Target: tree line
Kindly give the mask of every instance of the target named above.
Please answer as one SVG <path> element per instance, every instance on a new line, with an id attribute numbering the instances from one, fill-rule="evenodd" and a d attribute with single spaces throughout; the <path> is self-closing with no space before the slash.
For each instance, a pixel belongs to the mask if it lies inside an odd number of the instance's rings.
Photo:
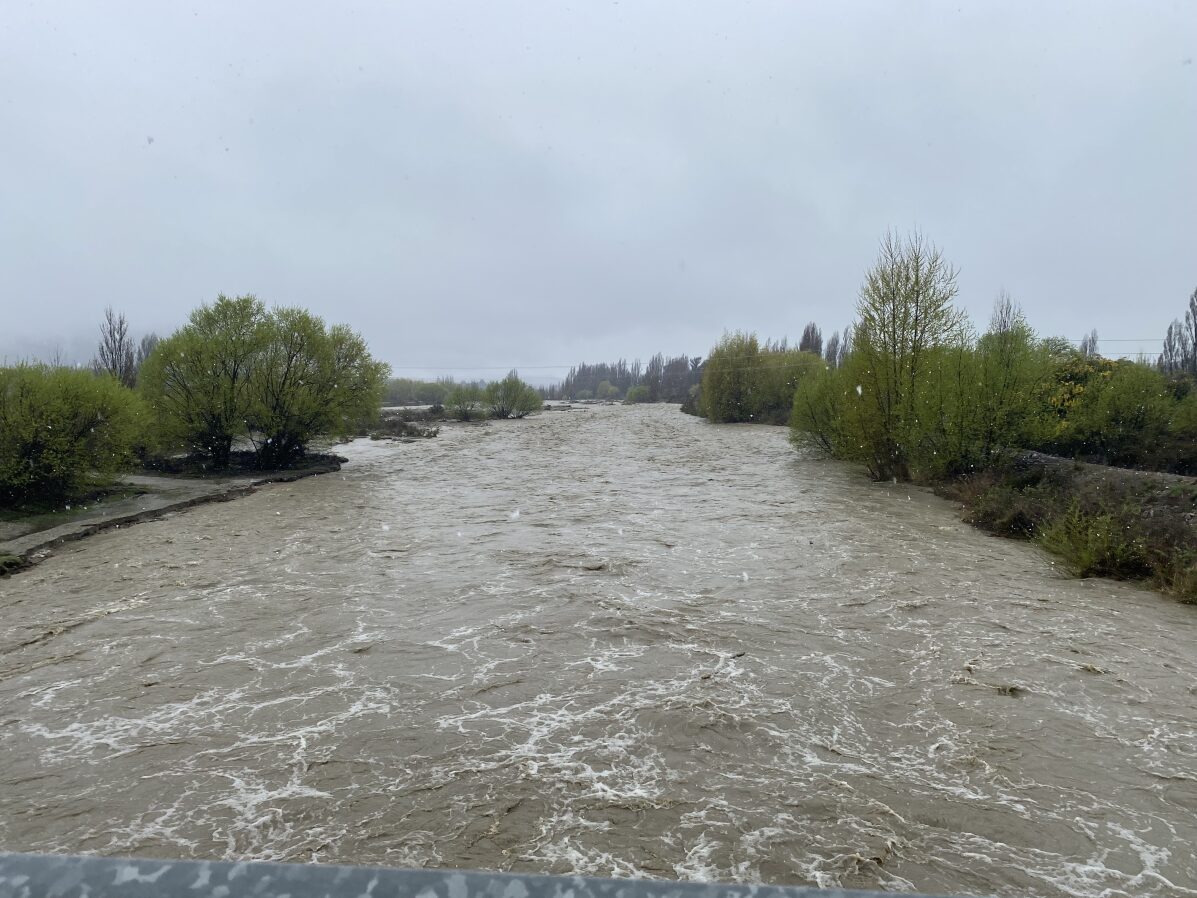
<path id="1" fill-rule="evenodd" d="M 837 457 L 862 463 L 875 478 L 933 482 L 990 467 L 1011 449 L 1034 450 L 1100 464 L 1143 467 L 1179 473 L 1197 473 L 1197 394 L 1192 377 L 1183 377 L 1164 360 L 1112 360 L 1099 356 L 1095 330 L 1075 348 L 1067 339 L 1037 336 L 1015 300 L 1000 293 L 987 328 L 977 335 L 964 312 L 955 305 L 958 275 L 939 249 L 917 233 L 905 239 L 888 235 L 860 293 L 850 351 L 839 365 L 818 368 L 795 389 L 791 421 L 797 441 L 817 446 Z"/>
<path id="2" fill-rule="evenodd" d="M 85 491 L 116 470 L 160 456 L 186 453 L 214 470 L 228 468 L 235 448 L 242 448 L 260 468 L 286 467 L 301 459 L 316 436 L 345 436 L 377 414 L 389 366 L 372 359 L 361 336 L 343 325 L 328 326 L 319 318 L 300 308 L 268 308 L 253 296 L 222 297 L 193 311 L 186 324 L 165 339 L 145 338 L 135 345 L 124 317 L 107 310 L 96 360 L 85 370 L 30 363 L 0 368 L 0 504 L 54 503 Z"/>
<path id="3" fill-rule="evenodd" d="M 383 405 L 391 406 L 443 405 L 449 393 L 457 383 L 451 378 L 441 378 L 431 381 L 408 378 L 390 378 L 385 386 L 383 396 Z"/>
<path id="4" fill-rule="evenodd" d="M 683 355 L 670 357 L 658 352 L 645 365 L 638 359 L 629 364 L 624 358 L 612 363 L 583 363 L 572 367 L 561 384 L 544 389 L 542 393 L 545 399 L 627 401 L 633 403 L 646 402 L 683 403 L 690 399 L 701 378 L 702 358 Z"/>
<path id="5" fill-rule="evenodd" d="M 904 238 L 891 233 L 883 240 L 877 262 L 867 271 L 851 325 L 824 342 L 817 324 L 808 324 L 796 349 L 783 340 L 760 342 L 755 334 L 729 333 L 711 350 L 703 367 L 697 411 L 712 421 L 791 424 L 797 441 L 862 464 L 876 479 L 931 481 L 987 467 L 1001 451 L 1015 446 L 1102 464 L 1144 467 L 1176 473 L 1197 473 L 1197 290 L 1183 319 L 1170 325 L 1162 354 L 1156 360 L 1110 360 L 1099 355 L 1097 331 L 1090 331 L 1077 347 L 1064 338 L 1037 336 L 1013 297 L 999 293 L 989 325 L 979 334 L 957 305 L 957 273 L 938 248 L 918 233 Z"/>
<path id="6" fill-rule="evenodd" d="M 972 521 L 996 532 L 1039 541 L 1079 573 L 1148 578 L 1189 600 L 1197 599 L 1197 538 L 1183 511 L 1197 501 L 1197 490 L 1178 482 L 1168 491 L 1150 478 L 1091 476 L 1090 469 L 1050 462 L 1060 457 L 1100 465 L 1197 475 L 1197 290 L 1186 312 L 1169 326 L 1159 358 L 1109 359 L 1100 356 L 1097 331 L 1090 331 L 1076 347 L 1068 339 L 1038 336 L 1013 298 L 1000 292 L 987 326 L 979 333 L 957 305 L 957 272 L 939 248 L 920 234 L 889 234 L 883 239 L 877 259 L 865 274 L 852 325 L 821 345 L 819 330 L 809 325 L 797 350 L 739 333 L 725 335 L 705 363 L 698 410 L 712 421 L 789 422 L 793 442 L 860 465 L 875 479 L 929 483 L 965 502 Z"/>

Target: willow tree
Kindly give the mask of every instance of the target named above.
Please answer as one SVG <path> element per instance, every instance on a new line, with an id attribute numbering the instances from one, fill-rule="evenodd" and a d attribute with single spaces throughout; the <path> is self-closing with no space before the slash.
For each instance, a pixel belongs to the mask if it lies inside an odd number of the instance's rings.
<path id="1" fill-rule="evenodd" d="M 323 321 L 302 308 L 281 308 L 272 310 L 264 319 L 262 346 L 254 363 L 250 386 L 249 430 L 261 467 L 285 467 L 303 455 L 309 442 L 317 435 L 343 436 L 352 432 L 360 422 L 377 415 L 389 370 L 387 365 L 373 360 L 361 336 L 341 324 L 327 329 Z"/>
<path id="2" fill-rule="evenodd" d="M 303 455 L 314 436 L 346 434 L 362 419 L 377 413 L 389 368 L 371 358 L 361 337 L 345 326 L 326 327 L 322 320 L 302 309 L 282 308 L 269 311 L 254 296 L 219 297 L 213 305 L 194 310 L 187 324 L 157 346 L 146 361 L 139 386 L 156 414 L 166 441 L 208 458 L 215 468 L 227 467 L 236 442 L 254 445 L 258 467 L 284 467 Z"/>
<path id="3" fill-rule="evenodd" d="M 216 468 L 228 467 L 233 443 L 240 437 L 248 437 L 248 420 L 253 403 L 252 378 L 255 364 L 267 339 L 264 304 L 251 295 L 232 298 L 222 295 L 211 305 L 205 304 L 192 312 L 187 324 L 159 343 L 146 360 L 141 373 L 139 387 L 157 417 L 161 433 L 168 444 L 179 445 L 193 453 L 207 457 Z"/>
<path id="4" fill-rule="evenodd" d="M 966 315 L 951 304 L 958 291 L 956 269 L 948 263 L 939 249 L 916 231 L 903 238 L 890 231 L 882 241 L 878 258 L 867 274 L 860 293 L 850 369 L 858 379 L 859 397 L 865 405 L 862 421 L 861 458 L 877 478 L 909 479 L 923 433 L 929 424 L 919 418 L 920 393 L 937 375 L 936 369 L 952 358 L 942 350 L 960 346 L 969 336 Z"/>

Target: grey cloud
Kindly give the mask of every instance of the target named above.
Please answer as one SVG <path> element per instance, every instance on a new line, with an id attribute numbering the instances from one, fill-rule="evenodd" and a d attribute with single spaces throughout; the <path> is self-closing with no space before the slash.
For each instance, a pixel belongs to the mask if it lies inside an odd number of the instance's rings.
<path id="1" fill-rule="evenodd" d="M 859 282 L 885 228 L 920 226 L 961 268 L 962 301 L 981 323 L 999 287 L 1012 290 L 1040 331 L 1075 337 L 1095 326 L 1105 338 L 1159 337 L 1197 282 L 1191 247 L 1197 244 L 1197 70 L 1191 63 L 1197 8 L 1189 4 L 1067 4 L 517 3 L 358 4 L 300 11 L 292 4 L 98 4 L 46 2 L 6 11 L 0 35 L 0 165 L 11 174 L 0 205 L 0 267 L 5 274 L 0 356 L 88 346 L 104 304 L 124 309 L 138 329 L 170 331 L 195 304 L 223 293 L 255 292 L 269 303 L 300 304 L 363 331 L 378 355 L 398 366 L 535 366 L 665 351 L 703 353 L 726 327 L 795 337 L 808 319 L 836 329 L 849 320 Z M 1108 342 L 1107 353 L 1140 348 Z"/>

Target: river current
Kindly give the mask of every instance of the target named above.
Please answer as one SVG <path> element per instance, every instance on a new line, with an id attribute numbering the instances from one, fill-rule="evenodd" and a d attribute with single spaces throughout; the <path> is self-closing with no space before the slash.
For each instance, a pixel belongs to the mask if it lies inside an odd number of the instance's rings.
<path id="1" fill-rule="evenodd" d="M 912 487 L 870 484 L 860 472 L 791 450 L 783 428 L 710 425 L 663 406 L 556 411 L 520 421 L 446 427 L 434 441 L 349 444 L 344 470 L 88 538 L 0 585 L 0 849 L 192 858 L 240 858 L 771 882 L 1006 896 L 1197 896 L 1197 609 L 1122 583 L 1067 579 L 1033 546 L 989 537 L 961 523 L 951 505 Z"/>

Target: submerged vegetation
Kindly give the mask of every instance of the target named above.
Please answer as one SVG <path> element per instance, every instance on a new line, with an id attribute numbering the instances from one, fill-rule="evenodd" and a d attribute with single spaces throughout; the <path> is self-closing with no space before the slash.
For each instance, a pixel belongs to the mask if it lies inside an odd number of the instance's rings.
<path id="1" fill-rule="evenodd" d="M 483 394 L 485 403 L 492 417 L 497 419 L 522 418 L 543 408 L 543 402 L 538 392 L 519 378 L 518 371 L 512 370 L 501 380 L 488 385 Z"/>
<path id="2" fill-rule="evenodd" d="M 514 368 L 502 379 L 488 383 L 484 381 L 459 382 L 449 379 L 432 382 L 407 380 L 392 380 L 386 392 L 387 401 L 399 398 L 418 400 L 393 402 L 401 408 L 388 410 L 384 417 L 389 420 L 397 420 L 429 422 L 451 420 L 466 422 L 490 419 L 521 419 L 543 408 L 542 392 L 523 381 Z"/>

